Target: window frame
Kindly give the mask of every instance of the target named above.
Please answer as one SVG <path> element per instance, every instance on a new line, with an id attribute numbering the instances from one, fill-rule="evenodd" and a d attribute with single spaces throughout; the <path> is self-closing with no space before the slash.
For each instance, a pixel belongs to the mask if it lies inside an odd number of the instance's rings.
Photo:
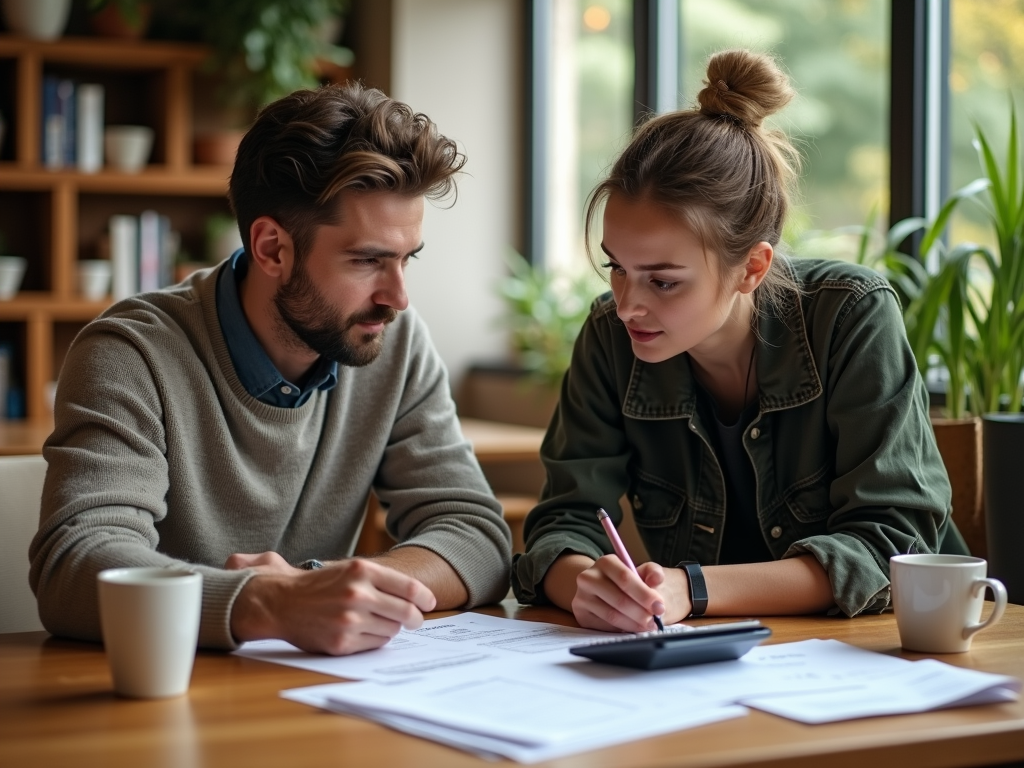
<path id="1" fill-rule="evenodd" d="M 948 195 L 950 146 L 949 92 L 950 40 L 950 0 L 892 0 L 890 7 L 890 35 L 889 204 L 888 220 L 891 224 L 910 216 L 932 218 Z M 547 167 L 546 146 L 548 79 L 551 55 L 551 32 L 548 0 L 525 0 L 526 29 L 527 93 L 525 98 L 527 178 L 524 188 L 524 229 L 525 257 L 534 265 L 543 266 L 547 220 Z M 678 0 L 633 0 L 635 73 L 634 86 L 634 125 L 649 115 L 677 108 L 680 74 L 680 24 Z M 907 253 L 916 253 L 920 233 L 903 244 Z"/>

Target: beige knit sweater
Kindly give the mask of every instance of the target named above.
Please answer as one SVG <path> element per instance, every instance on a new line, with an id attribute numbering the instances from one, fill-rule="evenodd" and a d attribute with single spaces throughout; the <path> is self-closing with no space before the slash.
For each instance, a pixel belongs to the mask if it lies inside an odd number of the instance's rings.
<path id="1" fill-rule="evenodd" d="M 500 600 L 508 590 L 510 534 L 456 418 L 445 371 L 421 319 L 409 308 L 388 328 L 382 356 L 364 368 L 340 368 L 337 388 L 316 393 L 300 409 L 284 409 L 261 403 L 246 392 L 234 370 L 218 320 L 215 304 L 217 268 L 200 272 L 179 286 L 121 301 L 78 334 L 61 372 L 55 411 L 56 428 L 43 449 L 48 465 L 38 532 L 30 548 L 30 583 L 38 598 L 41 621 L 54 634 L 94 640 L 100 638 L 95 574 L 107 567 L 164 565 L 193 568 L 204 576 L 200 646 L 234 648 L 229 625 L 232 603 L 252 572 L 221 569 L 230 553 L 276 551 L 292 563 L 308 558 L 333 559 L 350 555 L 360 532 L 368 491 L 374 488 L 387 512 L 387 528 L 400 544 L 424 547 L 444 558 L 466 583 L 470 605 Z"/>

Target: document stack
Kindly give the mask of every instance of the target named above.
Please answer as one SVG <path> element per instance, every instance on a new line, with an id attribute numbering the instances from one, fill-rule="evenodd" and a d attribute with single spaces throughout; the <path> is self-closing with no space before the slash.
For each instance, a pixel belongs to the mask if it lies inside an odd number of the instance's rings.
<path id="1" fill-rule="evenodd" d="M 860 649 L 834 640 L 813 640 L 756 647 L 738 660 L 651 671 L 601 664 L 571 655 L 567 648 L 608 635 L 552 625 L 468 614 L 425 622 L 419 630 L 402 632 L 382 649 L 339 659 L 305 654 L 282 641 L 264 641 L 243 645 L 240 655 L 360 680 L 284 691 L 284 698 L 337 712 L 367 718 L 388 727 L 491 758 L 506 757 L 526 764 L 744 715 L 750 707 L 809 724 L 873 716 L 922 712 L 941 708 L 1017 700 L 1022 685 L 1016 678 L 959 668 L 933 660 L 912 661 Z"/>

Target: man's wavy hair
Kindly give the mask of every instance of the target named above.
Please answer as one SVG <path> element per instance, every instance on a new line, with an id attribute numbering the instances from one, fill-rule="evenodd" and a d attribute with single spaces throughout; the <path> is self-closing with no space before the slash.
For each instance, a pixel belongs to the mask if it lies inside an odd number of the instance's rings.
<path id="1" fill-rule="evenodd" d="M 455 177 L 467 160 L 452 140 L 440 134 L 428 116 L 413 112 L 409 106 L 386 96 L 383 92 L 352 83 L 295 92 L 264 107 L 240 143 L 229 185 L 229 198 L 247 254 L 251 254 L 250 231 L 253 221 L 264 215 L 274 218 L 293 238 L 297 260 L 301 260 L 311 247 L 316 226 L 337 222 L 339 194 L 346 191 L 368 192 L 381 191 L 440 200 L 455 192 Z"/>

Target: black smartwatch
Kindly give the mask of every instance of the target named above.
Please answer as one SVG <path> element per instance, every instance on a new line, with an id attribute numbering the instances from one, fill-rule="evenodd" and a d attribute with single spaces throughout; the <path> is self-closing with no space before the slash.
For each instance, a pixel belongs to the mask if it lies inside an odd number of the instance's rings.
<path id="1" fill-rule="evenodd" d="M 677 568 L 683 569 L 687 572 L 691 602 L 691 613 L 685 618 L 696 618 L 704 615 L 708 605 L 708 594 L 706 584 L 700 564 L 694 561 L 684 561 L 677 564 Z"/>

